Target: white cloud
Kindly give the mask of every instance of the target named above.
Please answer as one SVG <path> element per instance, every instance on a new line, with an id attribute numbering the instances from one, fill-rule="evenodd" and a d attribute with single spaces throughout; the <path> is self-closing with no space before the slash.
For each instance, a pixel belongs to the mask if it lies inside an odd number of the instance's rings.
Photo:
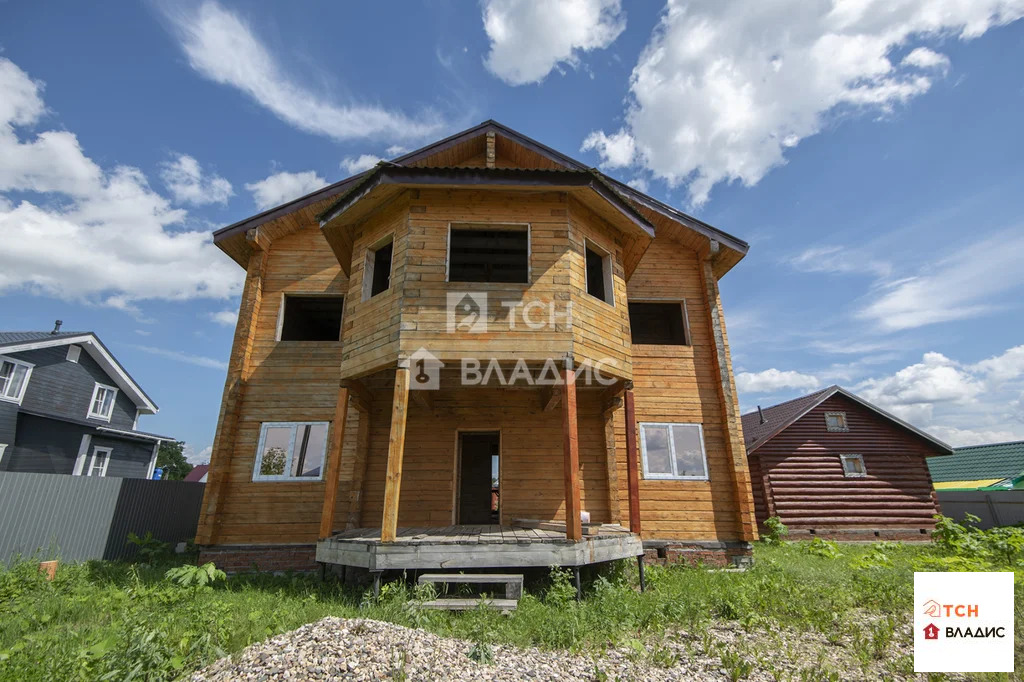
<path id="1" fill-rule="evenodd" d="M 628 166 L 633 162 L 635 155 L 635 140 L 627 131 L 621 130 L 609 136 L 602 131 L 594 131 L 587 136 L 581 146 L 581 151 L 597 150 L 602 160 L 602 166 L 609 168 L 618 168 Z"/>
<path id="2" fill-rule="evenodd" d="M 1010 233 L 995 236 L 958 250 L 948 257 L 927 266 L 920 274 L 884 284 L 870 296 L 871 300 L 856 313 L 856 317 L 873 322 L 884 331 L 897 331 L 936 323 L 969 318 L 992 312 L 999 307 L 996 296 L 1024 286 L 1024 268 L 1020 268 L 1020 254 L 1024 252 L 1024 235 Z"/>
<path id="3" fill-rule="evenodd" d="M 212 445 L 209 445 L 197 451 L 191 445 L 186 443 L 182 453 L 186 460 L 192 465 L 209 464 L 212 452 Z"/>
<path id="4" fill-rule="evenodd" d="M 373 167 L 381 160 L 378 156 L 371 154 L 363 154 L 357 157 L 346 157 L 341 160 L 340 164 L 340 168 L 345 171 L 350 176 L 360 173 Z"/>
<path id="5" fill-rule="evenodd" d="M 815 376 L 794 371 L 782 371 L 772 368 L 758 372 L 741 372 L 735 375 L 737 387 L 740 392 L 755 393 L 771 393 L 784 389 L 813 390 L 821 384 Z"/>
<path id="6" fill-rule="evenodd" d="M 210 320 L 220 325 L 231 327 L 235 326 L 237 319 L 237 310 L 224 310 L 208 314 Z"/>
<path id="7" fill-rule="evenodd" d="M 1021 431 L 1015 431 L 1011 429 L 980 429 L 958 428 L 934 423 L 927 432 L 954 447 L 960 447 L 1012 441 L 1022 438 Z"/>
<path id="8" fill-rule="evenodd" d="M 907 66 L 914 66 L 923 69 L 933 69 L 937 68 L 943 70 L 949 69 L 950 61 L 948 57 L 925 47 L 918 47 L 905 56 L 900 63 Z"/>
<path id="9" fill-rule="evenodd" d="M 219 175 L 204 176 L 199 163 L 194 157 L 184 154 L 178 154 L 174 160 L 162 164 L 160 174 L 163 181 L 177 202 L 195 205 L 202 205 L 216 203 L 225 204 L 234 193 L 230 182 Z"/>
<path id="10" fill-rule="evenodd" d="M 540 82 L 558 65 L 562 63 L 575 67 L 579 64 L 579 53 L 608 47 L 625 29 L 626 19 L 619 0 L 562 0 L 556 3 L 545 0 L 483 0 L 483 20 L 485 31 L 490 41 L 490 50 L 484 63 L 490 72 L 508 84 L 514 86 Z"/>
<path id="11" fill-rule="evenodd" d="M 190 364 L 202 367 L 220 370 L 227 370 L 227 362 L 204 356 L 191 354 L 180 351 L 170 350 L 157 347 L 133 344 L 131 347 L 143 352 L 186 364 Z"/>
<path id="12" fill-rule="evenodd" d="M 178 33 L 185 53 L 192 68 L 213 82 L 237 88 L 285 122 L 301 130 L 339 140 L 371 136 L 405 139 L 421 138 L 438 132 L 443 126 L 436 114 L 428 111 L 416 118 L 375 105 L 338 102 L 300 85 L 256 36 L 250 26 L 238 16 L 216 3 L 207 1 L 192 10 L 168 8 L 167 13 Z"/>
<path id="13" fill-rule="evenodd" d="M 815 2 L 788 0 L 752 4 L 738 0 L 671 1 L 632 72 L 623 133 L 634 139 L 637 163 L 674 186 L 686 183 L 693 205 L 705 203 L 714 184 L 735 180 L 752 187 L 771 169 L 785 162 L 785 150 L 821 131 L 827 119 L 860 112 L 885 113 L 928 91 L 935 77 L 941 76 L 944 56 L 932 51 L 911 51 L 904 62 L 894 62 L 893 51 L 949 34 L 968 40 L 1024 16 L 1024 0 L 879 0 Z"/>
<path id="14" fill-rule="evenodd" d="M 137 314 L 136 302 L 147 299 L 184 300 L 196 298 L 226 298 L 240 291 L 243 274 L 213 246 L 208 232 L 180 229 L 188 214 L 152 190 L 144 174 L 137 168 L 122 165 L 107 171 L 86 156 L 73 132 L 45 131 L 23 141 L 16 130 L 36 126 L 45 112 L 40 85 L 12 62 L 0 57 L 0 184 L 0 192 L 17 191 L 40 195 L 42 200 L 25 198 L 17 204 L 0 195 L 0 232 L 5 238 L 0 254 L 0 293 L 20 290 L 81 301 L 99 302 Z"/>
<path id="15" fill-rule="evenodd" d="M 989 358 L 973 365 L 971 369 L 984 375 L 986 379 L 998 385 L 1024 376 L 1024 344 L 1009 349 L 1000 355 Z"/>
<path id="16" fill-rule="evenodd" d="M 786 260 L 792 267 L 802 272 L 846 274 L 869 274 L 881 278 L 888 277 L 892 271 L 891 263 L 875 259 L 859 250 L 836 245 L 829 245 L 809 248 Z"/>
<path id="17" fill-rule="evenodd" d="M 390 145 L 386 150 L 387 156 L 391 157 L 395 157 L 400 156 L 411 150 L 401 145 Z"/>
<path id="18" fill-rule="evenodd" d="M 285 202 L 305 195 L 326 186 L 327 182 L 314 171 L 306 171 L 297 173 L 283 172 L 273 174 L 262 180 L 257 182 L 246 184 L 245 188 L 251 192 L 259 210 L 263 210 L 277 206 Z"/>
<path id="19" fill-rule="evenodd" d="M 924 354 L 921 362 L 902 369 L 887 378 L 866 380 L 858 389 L 865 398 L 882 406 L 891 405 L 932 404 L 940 402 L 968 403 L 983 391 L 983 383 L 941 353 L 929 352 Z"/>

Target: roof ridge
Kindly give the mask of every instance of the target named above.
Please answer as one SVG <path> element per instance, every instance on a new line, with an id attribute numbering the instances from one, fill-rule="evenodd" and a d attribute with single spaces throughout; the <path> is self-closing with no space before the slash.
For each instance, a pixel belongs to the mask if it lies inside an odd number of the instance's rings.
<path id="1" fill-rule="evenodd" d="M 837 385 L 832 385 L 813 392 L 784 401 L 762 408 L 763 409 L 773 409 L 797 401 L 806 399 L 832 389 L 835 388 L 842 388 Z M 758 413 L 757 412 L 757 408 L 741 415 L 741 417 Z"/>
<path id="2" fill-rule="evenodd" d="M 1024 445 L 1024 440 L 1017 440 L 1013 441 L 1006 441 L 966 446 L 959 446 L 953 449 L 957 451 L 972 449 L 1011 445 Z"/>

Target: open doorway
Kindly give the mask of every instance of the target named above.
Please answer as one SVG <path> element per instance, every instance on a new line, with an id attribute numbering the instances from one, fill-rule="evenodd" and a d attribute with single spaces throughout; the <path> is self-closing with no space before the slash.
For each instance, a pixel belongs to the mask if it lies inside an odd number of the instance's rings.
<path id="1" fill-rule="evenodd" d="M 456 522 L 460 524 L 498 524 L 500 517 L 500 434 L 496 432 L 459 432 L 458 506 Z"/>

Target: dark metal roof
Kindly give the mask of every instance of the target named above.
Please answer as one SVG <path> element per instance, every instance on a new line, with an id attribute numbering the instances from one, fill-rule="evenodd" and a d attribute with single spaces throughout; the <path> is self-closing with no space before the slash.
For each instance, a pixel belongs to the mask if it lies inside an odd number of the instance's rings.
<path id="1" fill-rule="evenodd" d="M 760 446 L 829 398 L 838 394 L 858 403 L 897 425 L 935 445 L 947 455 L 953 454 L 953 450 L 950 446 L 836 384 L 805 396 L 762 409 L 766 421 L 762 425 L 757 410 L 741 416 L 748 455 Z"/>
<path id="2" fill-rule="evenodd" d="M 589 171 L 542 169 L 529 170 L 501 168 L 405 167 L 381 162 L 377 167 L 318 217 L 323 224 L 344 211 L 378 186 L 390 184 L 442 185 L 455 184 L 481 185 L 496 184 L 513 186 L 538 187 L 554 185 L 563 186 L 589 187 L 614 206 L 650 236 L 654 238 L 654 229 L 650 222 L 630 205 L 617 193 L 608 187 L 596 173 Z"/>
<path id="3" fill-rule="evenodd" d="M 209 469 L 209 464 L 201 464 L 193 467 L 193 468 L 184 478 L 185 481 L 198 482 L 202 477 L 208 473 Z"/>
<path id="4" fill-rule="evenodd" d="M 952 456 L 927 461 L 933 482 L 971 481 L 1010 478 L 1024 473 L 1024 441 L 1009 442 L 956 448 Z"/>
<path id="5" fill-rule="evenodd" d="M 19 408 L 19 412 L 33 416 L 52 420 L 71 423 L 92 428 L 108 437 L 119 438 L 132 438 L 146 440 L 176 440 L 168 436 L 159 435 L 130 429 L 120 429 L 93 422 L 86 420 L 56 415 L 49 413 Z"/>
<path id="6" fill-rule="evenodd" d="M 743 254 L 749 250 L 748 243 L 645 194 L 613 178 L 496 121 L 490 119 L 480 124 L 395 158 L 387 163 L 400 166 L 415 162 L 472 138 L 490 132 L 494 132 L 571 170 L 593 173 L 610 185 L 614 192 L 682 224 Z M 327 186 L 312 193 L 232 224 L 214 232 L 214 241 L 218 242 L 234 235 L 315 203 L 350 192 L 358 182 L 373 173 L 372 169 Z"/>
<path id="7" fill-rule="evenodd" d="M 8 332 L 0 331 L 0 348 L 9 345 L 14 345 L 39 341 L 58 339 L 66 337 L 82 336 L 86 334 L 92 334 L 92 332 L 83 331 L 79 332 L 60 332 L 56 333 L 32 331 L 10 331 Z"/>

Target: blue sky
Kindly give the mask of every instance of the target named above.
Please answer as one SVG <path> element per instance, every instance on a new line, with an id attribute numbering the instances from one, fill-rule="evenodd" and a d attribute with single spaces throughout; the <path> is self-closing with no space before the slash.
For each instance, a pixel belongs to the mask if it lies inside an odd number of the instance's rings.
<path id="1" fill-rule="evenodd" d="M 955 444 L 1024 438 L 1024 138 L 1019 118 L 1024 105 L 1024 4 L 1019 0 L 782 3 L 688 2 L 618 4 L 613 0 L 573 0 L 561 4 L 489 0 L 481 2 L 314 4 L 300 12 L 280 3 L 38 3 L 4 3 L 0 26 L 0 328 L 48 330 L 57 317 L 70 329 L 94 329 L 162 408 L 139 427 L 184 439 L 199 462 L 212 442 L 243 272 L 210 243 L 210 231 L 349 175 L 373 163 L 492 117 L 751 242 L 750 254 L 721 283 L 743 408 L 772 403 L 838 382 Z"/>

